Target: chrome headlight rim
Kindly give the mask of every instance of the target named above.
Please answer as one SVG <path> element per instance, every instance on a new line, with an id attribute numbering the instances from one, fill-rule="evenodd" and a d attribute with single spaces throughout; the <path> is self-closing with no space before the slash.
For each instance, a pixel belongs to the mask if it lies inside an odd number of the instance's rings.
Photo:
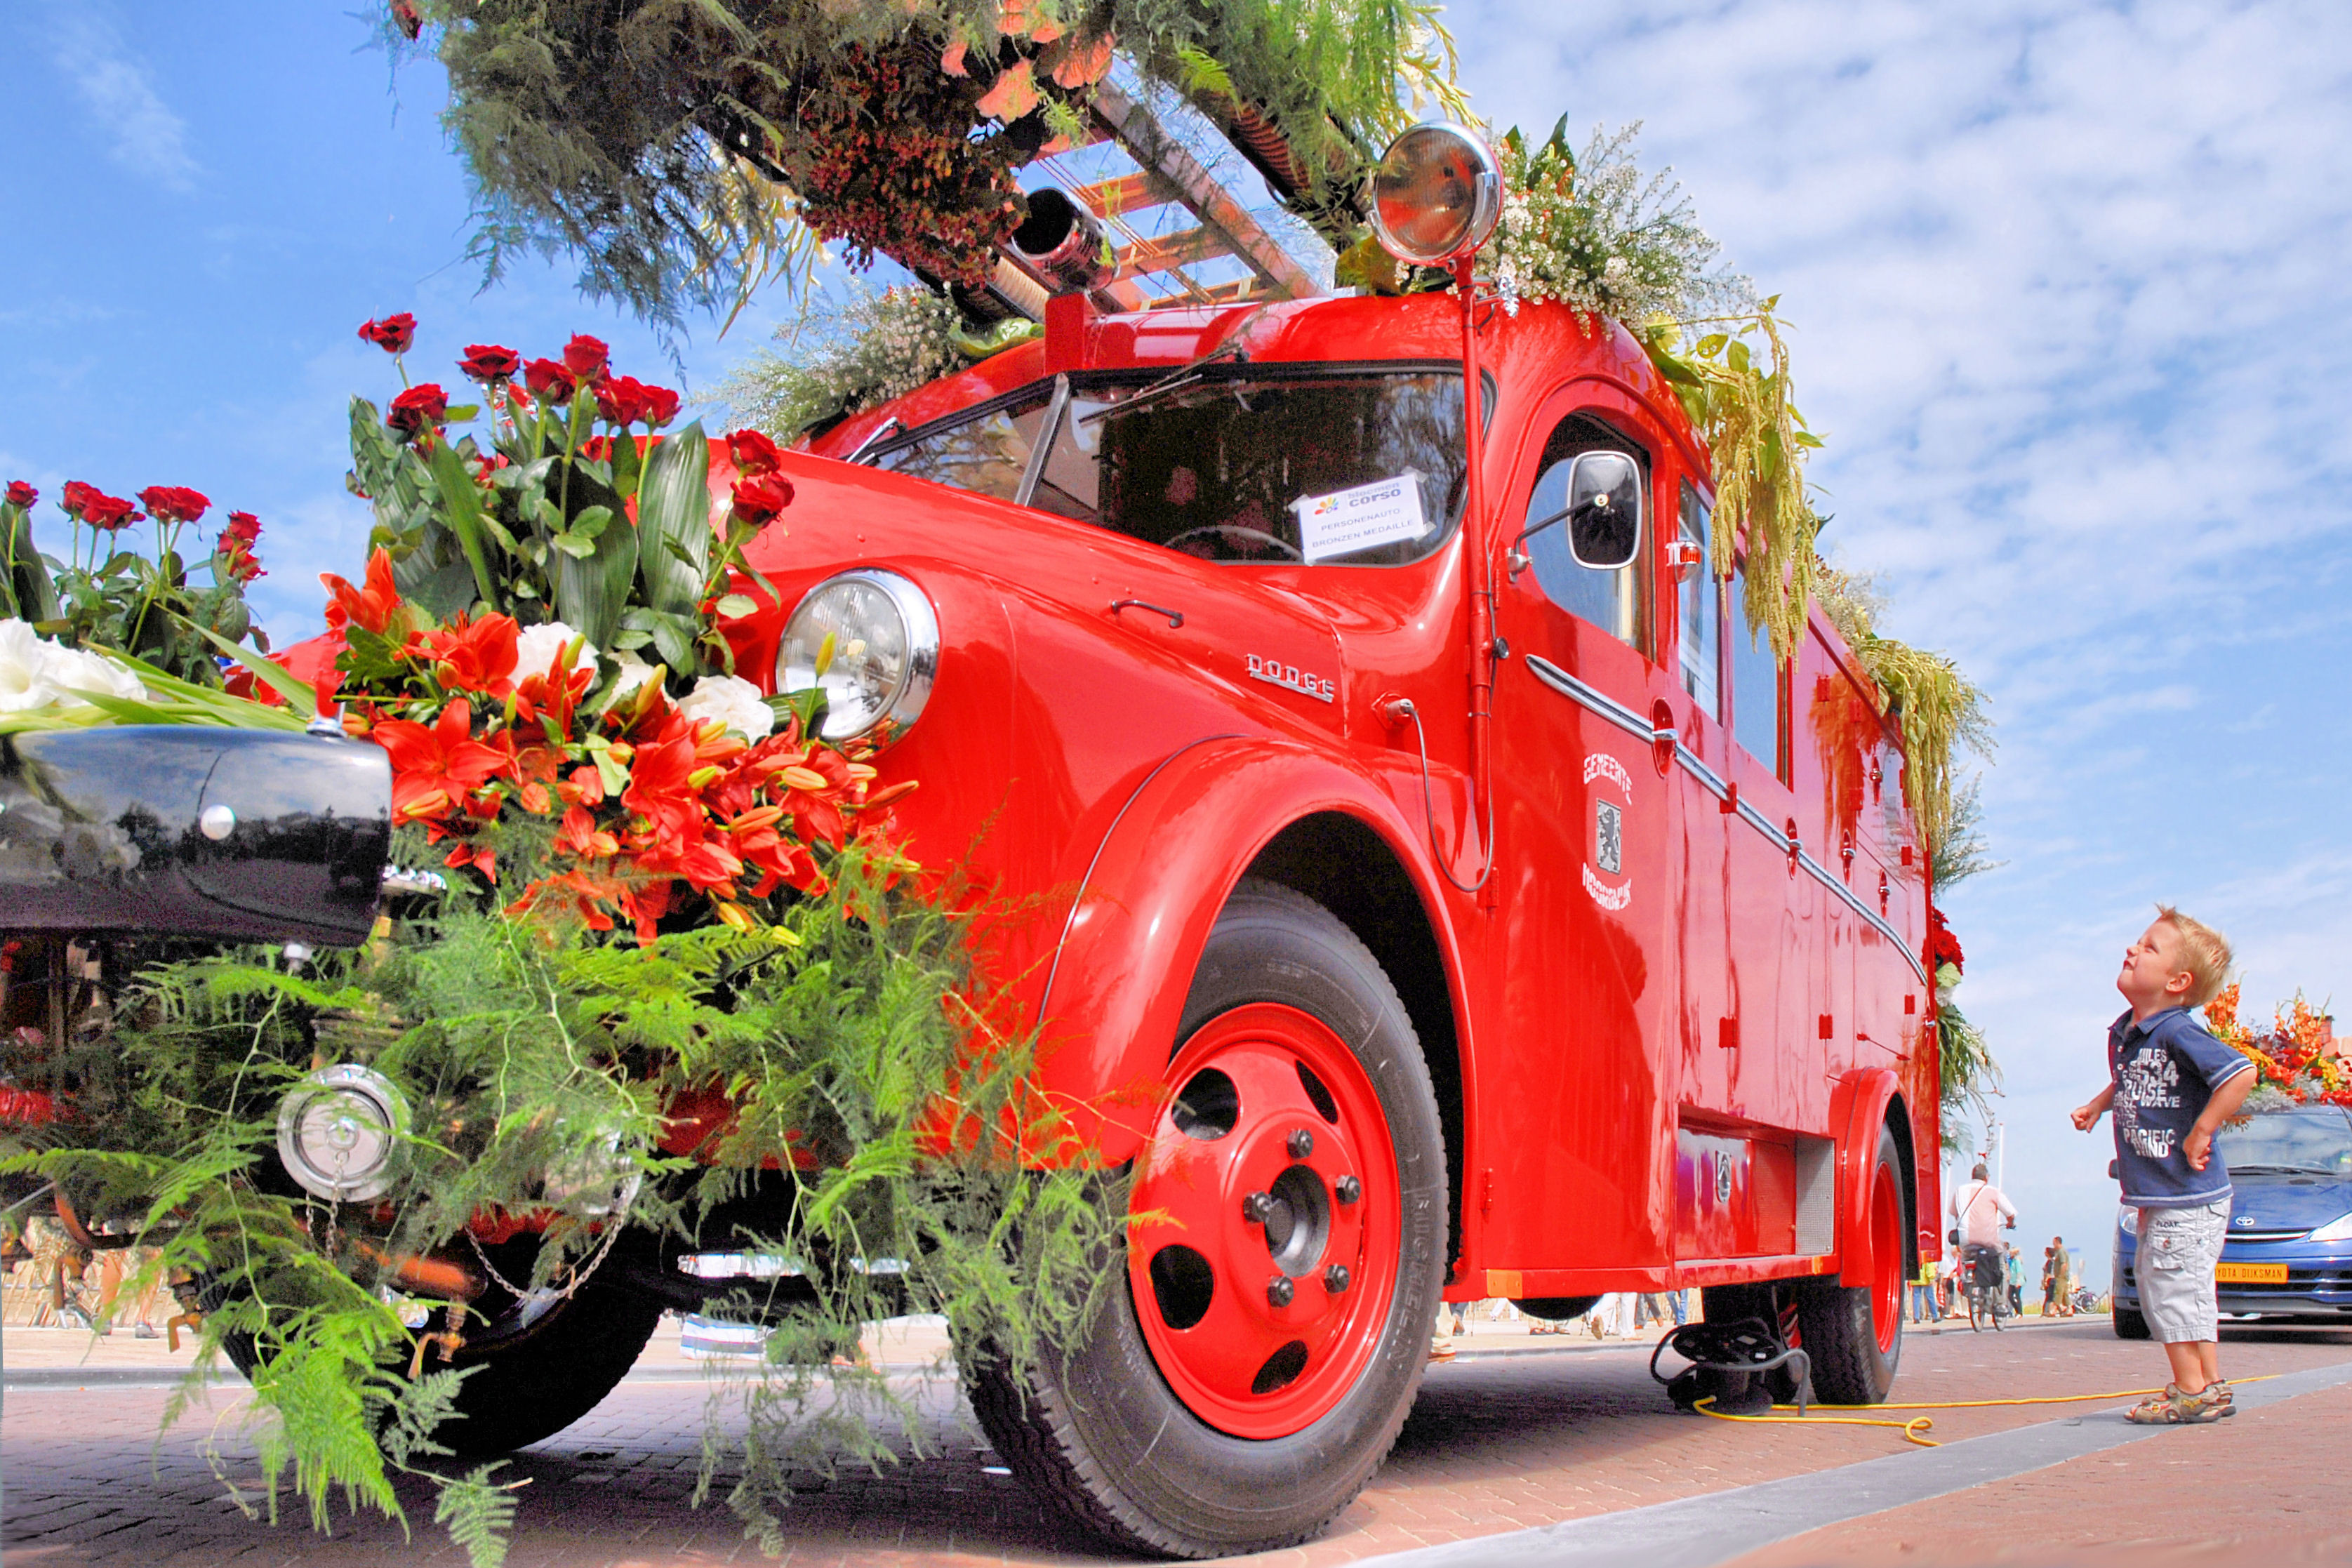
<path id="1" fill-rule="evenodd" d="M 905 732 L 920 716 L 935 686 L 940 645 L 937 616 L 927 595 L 911 579 L 886 568 L 861 567 L 826 576 L 803 593 L 786 619 L 776 655 L 775 683 L 780 693 L 795 689 L 785 678 L 786 663 L 795 624 L 822 595 L 846 584 L 860 584 L 880 592 L 899 617 L 907 651 L 905 667 L 886 700 L 879 704 L 874 717 L 851 728 L 836 728 L 836 714 L 830 707 L 819 727 L 819 738 L 835 744 L 886 730 L 885 742 Z"/>
<path id="2" fill-rule="evenodd" d="M 342 1063 L 312 1072 L 298 1082 L 282 1100 L 278 1122 L 278 1146 L 281 1163 L 295 1182 L 313 1195 L 335 1203 L 368 1202 L 383 1196 L 392 1189 L 399 1163 L 400 1143 L 407 1132 L 410 1113 L 404 1096 L 388 1078 L 363 1065 Z M 343 1116 L 374 1125 L 358 1131 L 373 1134 L 369 1141 L 381 1144 L 373 1158 L 353 1170 L 305 1146 L 303 1133 L 312 1111 L 341 1108 Z"/>

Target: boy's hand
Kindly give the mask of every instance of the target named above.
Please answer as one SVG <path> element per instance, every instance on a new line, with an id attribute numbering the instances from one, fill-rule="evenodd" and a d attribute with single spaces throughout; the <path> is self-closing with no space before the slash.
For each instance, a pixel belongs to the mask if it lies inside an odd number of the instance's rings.
<path id="1" fill-rule="evenodd" d="M 2077 1108 L 2071 1114 L 2072 1122 L 2077 1131 L 2089 1131 L 2094 1128 L 2105 1111 L 2105 1107 L 2095 1101 Z"/>
<path id="2" fill-rule="evenodd" d="M 2210 1131 L 2200 1126 L 2194 1128 L 2186 1135 L 2182 1145 L 2183 1152 L 2191 1169 L 2202 1173 L 2209 1164 L 2212 1136 Z"/>

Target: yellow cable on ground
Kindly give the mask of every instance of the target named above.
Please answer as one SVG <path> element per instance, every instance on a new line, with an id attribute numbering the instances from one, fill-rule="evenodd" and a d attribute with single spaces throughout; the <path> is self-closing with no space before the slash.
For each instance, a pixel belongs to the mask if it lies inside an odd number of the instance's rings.
<path id="1" fill-rule="evenodd" d="M 1941 1444 L 1919 1435 L 1932 1428 L 1932 1420 L 1923 1415 L 1903 1420 L 1861 1418 L 1847 1416 L 1813 1417 L 1801 1413 L 1806 1407 L 1782 1404 L 1773 1405 L 1772 1411 L 1800 1410 L 1799 1415 L 1737 1415 L 1710 1408 L 1715 1396 L 1709 1394 L 1695 1402 L 1691 1408 L 1712 1418 L 1733 1421 L 1819 1425 L 1829 1424 L 1881 1426 L 1900 1429 L 1907 1442 L 1925 1447 L 1936 1447 Z M 1873 1405 L 1812 1405 L 1811 1409 L 1895 1411 L 2019 1406 L 2108 1401 L 2159 1394 L 2163 1389 L 2150 1388 L 2064 1396 L 2048 1396 L 1969 1401 L 1890 1403 Z M 2281 1373 L 2241 1379 L 2244 1384 L 2272 1380 Z"/>
<path id="2" fill-rule="evenodd" d="M 1709 1417 L 1728 1421 L 1817 1425 L 1852 1425 L 1898 1428 L 1908 1442 L 1926 1447 L 1940 1446 L 1937 1441 L 1919 1436 L 1923 1432 L 1932 1428 L 1932 1419 L 1924 1415 L 1912 1417 L 1905 1421 L 1845 1417 L 1819 1417 L 1759 1415 L 1737 1415 L 1710 1408 L 1715 1397 L 1710 1394 L 1693 1402 L 1692 1409 Z M 1775 1405 L 1775 1410 L 1794 1407 Z"/>

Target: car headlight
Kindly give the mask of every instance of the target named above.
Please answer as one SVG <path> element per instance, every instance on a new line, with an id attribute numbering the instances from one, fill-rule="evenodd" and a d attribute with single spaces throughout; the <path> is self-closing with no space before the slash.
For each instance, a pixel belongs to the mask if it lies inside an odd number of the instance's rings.
<path id="1" fill-rule="evenodd" d="M 788 620 L 779 649 L 776 679 L 779 692 L 821 689 L 827 701 L 819 733 L 835 743 L 887 725 L 897 731 L 910 725 L 923 710 L 936 674 L 940 645 L 937 619 L 928 600 L 913 583 L 895 573 L 862 568 L 826 579 L 805 595 Z"/>
<path id="2" fill-rule="evenodd" d="M 2313 1231 L 2304 1240 L 2314 1242 L 2330 1242 L 2352 1240 L 2352 1214 L 2347 1214 Z"/>

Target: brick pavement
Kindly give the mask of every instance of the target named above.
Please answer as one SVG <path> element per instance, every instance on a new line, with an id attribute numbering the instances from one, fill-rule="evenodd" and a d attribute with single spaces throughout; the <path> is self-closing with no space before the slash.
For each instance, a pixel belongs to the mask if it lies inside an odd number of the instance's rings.
<path id="1" fill-rule="evenodd" d="M 1307 1568 L 1655 1502 L 1876 1458 L 1900 1447 L 1895 1434 L 1874 1428 L 1735 1425 L 1673 1414 L 1643 1371 L 1648 1346 L 1580 1346 L 1462 1361 L 1433 1369 L 1389 1465 L 1319 1542 L 1246 1562 Z M 325 1567 L 381 1561 L 403 1542 L 395 1526 L 338 1517 L 332 1538 L 315 1537 L 293 1518 L 275 1528 L 245 1521 L 224 1497 L 203 1447 L 209 1426 L 234 1408 L 230 1387 L 158 1445 L 159 1390 L 11 1389 L 0 1424 L 6 1490 L 0 1538 L 16 1565 L 299 1563 Z M 511 1473 L 531 1482 L 521 1493 L 514 1568 L 636 1568 L 761 1559 L 722 1505 L 688 1506 L 704 1432 L 704 1393 L 691 1384 L 639 1380 L 625 1384 L 580 1425 L 518 1458 Z M 995 1466 L 949 1385 L 906 1383 L 931 1455 L 873 1474 L 801 1464 L 785 1526 L 788 1563 L 876 1565 L 1101 1562 L 1091 1540 L 1052 1524 Z M 2104 1320 L 2081 1320 L 1974 1337 L 1964 1331 L 1911 1337 L 1900 1392 L 1912 1400 L 2121 1390 L 2161 1380 L 2155 1351 L 2114 1341 Z M 2166 1435 L 2132 1448 L 2125 1466 L 2149 1465 L 2206 1437 L 2233 1447 L 2232 1475 L 2267 1478 L 2303 1464 L 2325 1419 L 2340 1420 L 2346 1395 L 2330 1394 L 2237 1417 L 2229 1428 Z M 2232 1333 L 2229 1364 L 2239 1376 L 2352 1360 L 2352 1334 Z M 2092 1457 L 2069 1493 L 2092 1500 L 2063 1541 L 2120 1541 L 2148 1533 L 2142 1491 L 2098 1486 L 2107 1457 Z M 1892 1542 L 1840 1533 L 1891 1522 L 1865 1521 L 1807 1537 L 1755 1564 L 1878 1560 L 1897 1554 Z M 2048 1408 L 1938 1412 L 1936 1435 L 1955 1438 L 2050 1418 Z M 404 1492 L 417 1529 L 404 1561 L 457 1562 L 429 1521 L 429 1498 Z M 230 1479 L 253 1479 L 252 1448 L 224 1426 L 216 1459 Z M 1969 1518 L 1965 1493 L 1902 1516 Z M 2003 1483 L 2030 1502 L 2040 1479 Z M 740 1436 L 740 1415 L 721 1415 L 721 1436 Z M 1986 1560 L 1957 1548 L 1953 1562 Z"/>

